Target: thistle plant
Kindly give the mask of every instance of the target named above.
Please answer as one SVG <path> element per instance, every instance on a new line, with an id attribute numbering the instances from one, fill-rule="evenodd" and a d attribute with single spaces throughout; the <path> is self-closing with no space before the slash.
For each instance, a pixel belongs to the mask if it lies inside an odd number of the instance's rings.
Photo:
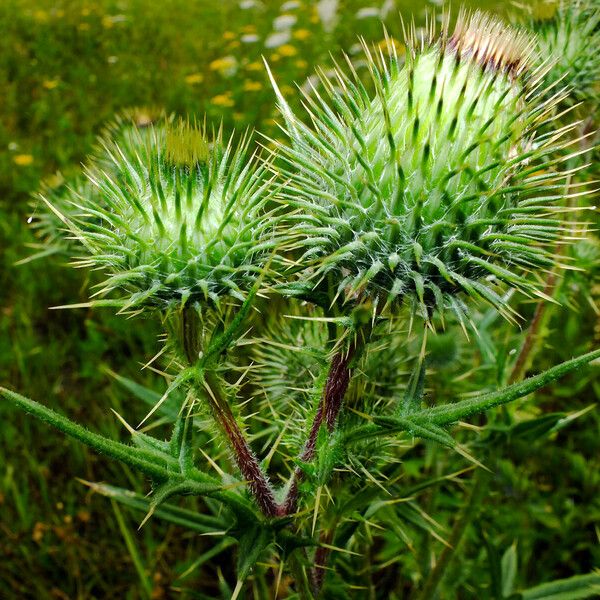
<path id="1" fill-rule="evenodd" d="M 334 81 L 322 75 L 322 92 L 304 96 L 310 124 L 293 113 L 275 85 L 290 142 L 277 144 L 268 160 L 252 153 L 250 135 L 230 139 L 196 122 L 168 120 L 159 124 L 108 129 L 96 158 L 86 170 L 86 180 L 70 195 L 43 196 L 58 233 L 79 243 L 76 266 L 99 270 L 102 280 L 87 306 L 115 306 L 122 313 L 161 320 L 166 346 L 160 352 L 170 384 L 161 397 L 127 386 L 134 396 L 155 400 L 142 424 L 158 416 L 171 425 L 165 440 L 126 423 L 133 445 L 112 441 L 11 390 L 1 389 L 2 396 L 92 448 L 137 470 L 151 478 L 152 492 L 146 499 L 98 484 L 96 490 L 153 515 L 181 524 L 183 516 L 193 531 L 232 537 L 238 543 L 236 582 L 230 597 L 239 597 L 249 577 L 262 582 L 256 597 L 278 596 L 284 571 L 290 575 L 289 597 L 351 597 L 332 566 L 339 554 L 353 555 L 373 544 L 368 527 L 381 509 L 381 530 L 391 512 L 437 538 L 430 516 L 409 496 L 393 509 L 377 495 L 397 489 L 402 476 L 399 458 L 412 450 L 417 438 L 481 465 L 470 450 L 449 431 L 472 416 L 527 395 L 600 357 L 600 350 L 589 352 L 520 382 L 431 407 L 427 392 L 443 389 L 430 379 L 438 371 L 456 363 L 460 345 L 451 333 L 472 324 L 482 355 L 491 363 L 496 359 L 486 332 L 499 314 L 512 324 L 517 318 L 515 290 L 537 303 L 546 273 L 557 266 L 556 245 L 576 236 L 560 217 L 567 208 L 564 167 L 574 126 L 552 127 L 556 106 L 568 91 L 546 95 L 547 66 L 535 66 L 534 40 L 481 13 L 460 15 L 452 34 L 447 19 L 440 35 L 431 28 L 422 40 L 413 29 L 404 62 L 390 43 L 390 56 L 372 54 L 365 44 L 369 81 L 364 83 L 350 62 L 346 73 L 338 67 Z M 172 504 L 174 496 L 192 495 L 204 498 L 209 515 L 193 515 Z M 271 591 L 263 570 L 277 559 Z M 448 326 L 450 333 L 432 339 L 429 331 Z M 350 558 L 337 559 L 353 580 Z M 396 552 L 397 539 L 384 541 L 386 552 Z M 422 588 L 434 592 L 439 579 L 429 579 Z M 481 302 L 490 310 L 481 318 Z"/>

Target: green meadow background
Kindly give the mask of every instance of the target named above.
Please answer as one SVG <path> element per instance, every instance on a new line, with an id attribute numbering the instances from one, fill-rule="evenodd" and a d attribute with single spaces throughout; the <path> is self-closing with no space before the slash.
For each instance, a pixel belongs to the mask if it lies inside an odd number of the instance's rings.
<path id="1" fill-rule="evenodd" d="M 112 371 L 162 390 L 162 378 L 141 366 L 159 349 L 156 325 L 141 319 L 125 321 L 106 310 L 48 310 L 52 306 L 85 301 L 96 275 L 65 268 L 65 258 L 58 255 L 27 261 L 39 249 L 26 221 L 38 210 L 33 194 L 43 181 L 53 183 L 76 172 L 105 124 L 121 110 L 137 106 L 150 116 L 162 110 L 204 118 L 229 130 L 253 127 L 269 136 L 278 137 L 274 99 L 262 61 L 264 55 L 291 104 L 299 106 L 297 85 L 306 86 L 316 65 L 327 65 L 344 51 L 360 60 L 357 35 L 373 43 L 384 43 L 381 19 L 402 52 L 399 12 L 422 23 L 425 10 L 440 4 L 408 1 L 336 2 L 233 0 L 99 0 L 95 1 L 1 0 L 0 5 L 0 385 L 7 385 L 110 436 L 127 439 L 110 408 L 134 420 L 143 415 L 143 407 L 127 404 L 127 394 L 110 375 Z M 138 532 L 139 515 L 89 491 L 78 479 L 109 482 L 145 493 L 146 481 L 123 466 L 106 461 L 11 408 L 0 403 L 0 599 L 41 599 L 217 597 L 221 579 L 231 578 L 231 564 L 209 556 L 191 571 L 195 559 L 212 548 L 215 541 L 155 520 Z M 490 530 L 524 545 L 533 559 L 521 567 L 521 581 L 533 583 L 590 571 L 598 562 L 598 419 L 593 414 L 564 433 L 552 448 L 520 447 L 501 464 L 512 486 L 508 502 L 491 515 Z M 587 381 L 559 385 L 551 403 L 576 409 L 589 405 L 599 384 Z M 593 338 L 593 320 L 583 328 L 577 319 L 561 324 L 572 329 L 566 338 L 586 348 Z M 545 366 L 558 361 L 562 353 L 550 344 L 538 361 Z M 501 2 L 470 3 L 502 13 L 511 7 Z M 129 536 L 136 538 L 137 552 L 128 545 Z"/>

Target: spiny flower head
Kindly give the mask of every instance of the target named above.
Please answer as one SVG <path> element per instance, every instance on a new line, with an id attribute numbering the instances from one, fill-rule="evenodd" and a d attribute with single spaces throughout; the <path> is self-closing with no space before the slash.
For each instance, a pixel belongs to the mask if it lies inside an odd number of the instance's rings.
<path id="1" fill-rule="evenodd" d="M 539 56 L 546 59 L 552 58 L 551 66 L 544 78 L 545 86 L 552 95 L 557 88 L 566 87 L 571 91 L 564 100 L 571 104 L 582 101 L 594 101 L 597 107 L 600 90 L 600 4 L 597 0 L 561 0 L 552 18 L 534 21 L 529 25 L 536 33 Z"/>
<path id="2" fill-rule="evenodd" d="M 54 253 L 79 255 L 84 249 L 72 239 L 64 235 L 64 220 L 76 216 L 80 211 L 78 207 L 78 198 L 85 198 L 88 204 L 103 205 L 102 199 L 95 195 L 98 191 L 81 169 L 68 177 L 59 172 L 44 181 L 32 199 L 32 213 L 28 221 L 43 244 L 43 250 L 28 260 Z M 103 127 L 85 164 L 88 173 L 97 173 L 108 172 L 114 177 L 119 177 L 119 169 L 115 169 L 115 163 L 107 149 L 116 152 L 117 148 L 130 159 L 134 159 L 139 150 L 140 137 L 144 139 L 146 144 L 150 139 L 152 126 L 157 129 L 161 129 L 173 122 L 174 117 L 156 109 L 138 107 L 124 110 Z M 53 206 L 55 210 L 44 210 L 44 199 Z"/>
<path id="3" fill-rule="evenodd" d="M 265 175 L 265 168 L 248 155 L 249 135 L 235 149 L 233 139 L 224 145 L 221 130 L 209 137 L 205 128 L 183 121 L 165 126 L 149 126 L 141 133 L 129 132 L 129 145 L 126 153 L 117 145 L 105 145 L 105 160 L 110 161 L 110 169 L 90 169 L 87 174 L 94 192 L 90 195 L 81 195 L 74 203 L 79 215 L 69 217 L 50 205 L 65 221 L 69 229 L 86 248 L 86 257 L 79 260 L 79 265 L 94 267 L 106 272 L 107 278 L 97 295 L 113 294 L 115 304 L 124 310 L 136 311 L 146 307 L 164 308 L 206 303 L 217 304 L 222 296 L 231 295 L 241 298 L 261 269 L 274 243 L 269 236 L 269 224 L 266 210 L 273 188 Z"/>
<path id="4" fill-rule="evenodd" d="M 365 47 L 373 92 L 369 92 L 351 65 L 349 75 L 337 68 L 335 81 L 321 76 L 324 92 L 304 95 L 313 126 L 305 125 L 293 114 L 276 87 L 291 143 L 278 147 L 288 180 L 283 198 L 290 208 L 289 223 L 296 242 L 289 246 L 291 268 L 298 272 L 298 282 L 284 287 L 289 293 L 344 304 L 362 301 L 367 297 L 390 306 L 407 296 L 416 311 L 428 320 L 433 309 L 451 308 L 461 319 L 466 311 L 460 292 L 488 301 L 508 317 L 510 309 L 497 286 L 500 282 L 529 294 L 537 292 L 536 282 L 526 272 L 553 266 L 553 248 L 562 231 L 557 200 L 563 176 L 552 172 L 550 154 L 564 130 L 535 137 L 536 127 L 549 118 L 553 101 L 539 102 L 540 71 L 532 70 L 532 43 L 529 38 L 478 12 L 470 16 L 461 14 L 454 32 L 419 41 L 409 40 L 406 61 L 401 64 L 390 43 L 390 56 L 374 55 Z"/>

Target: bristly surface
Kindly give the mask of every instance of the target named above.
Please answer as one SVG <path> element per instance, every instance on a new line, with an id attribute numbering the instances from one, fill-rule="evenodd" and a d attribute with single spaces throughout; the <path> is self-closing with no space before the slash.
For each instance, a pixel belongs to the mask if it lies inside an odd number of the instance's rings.
<path id="1" fill-rule="evenodd" d="M 72 202 L 74 216 L 61 213 L 61 208 L 48 201 L 50 209 L 59 214 L 70 231 L 86 249 L 86 257 L 78 259 L 77 264 L 102 269 L 108 276 L 97 295 L 114 297 L 114 304 L 124 310 L 136 311 L 144 307 L 180 307 L 187 304 L 217 304 L 222 296 L 242 297 L 264 265 L 266 256 L 274 244 L 267 207 L 274 190 L 264 166 L 249 156 L 249 135 L 235 148 L 232 140 L 224 144 L 221 130 L 209 137 L 204 127 L 182 122 L 128 129 L 124 144 L 105 143 L 103 156 L 104 168 L 90 168 L 87 173 L 93 193 L 81 195 Z"/>
<path id="2" fill-rule="evenodd" d="M 557 86 L 568 87 L 570 92 L 565 100 L 571 104 L 583 101 L 593 101 L 596 111 L 599 103 L 600 66 L 600 3 L 595 0 L 562 0 L 552 18 L 530 22 L 530 26 L 536 33 L 539 56 L 552 59 L 551 67 L 544 78 L 546 88 L 553 89 Z"/>
<path id="3" fill-rule="evenodd" d="M 407 298 L 416 312 L 429 321 L 433 310 L 450 309 L 463 321 L 468 310 L 461 297 L 465 295 L 493 304 L 506 318 L 514 318 L 503 291 L 509 286 L 530 296 L 538 295 L 544 271 L 555 266 L 554 248 L 565 233 L 560 215 L 565 175 L 556 171 L 555 150 L 569 146 L 564 140 L 572 127 L 547 130 L 552 111 L 561 94 L 543 101 L 541 86 L 544 69 L 533 69 L 533 40 L 482 14 L 461 14 L 452 35 L 447 31 L 417 42 L 413 33 L 403 65 L 390 43 L 390 56 L 375 55 L 365 46 L 372 92 L 364 85 L 349 61 L 348 71 L 337 68 L 335 82 L 321 74 L 322 93 L 314 89 L 303 98 L 313 126 L 306 125 L 293 114 L 274 83 L 290 142 L 278 146 L 284 176 L 289 179 L 282 197 L 291 214 L 287 224 L 295 237 L 284 259 L 298 280 L 283 286 L 287 293 L 321 302 L 326 298 L 340 306 L 370 298 L 374 305 L 393 305 Z"/>
<path id="4" fill-rule="evenodd" d="M 68 256 L 80 256 L 86 249 L 65 234 L 65 223 L 59 214 L 68 220 L 82 212 L 78 207 L 80 198 L 86 198 L 86 203 L 98 207 L 104 204 L 99 194 L 99 190 L 81 170 L 71 177 L 65 178 L 62 173 L 56 173 L 41 185 L 31 201 L 32 210 L 31 223 L 36 235 L 42 242 L 40 252 L 25 260 L 31 260 L 52 253 L 59 253 Z M 122 171 L 115 163 L 111 153 L 119 152 L 126 156 L 130 161 L 135 160 L 138 153 L 140 140 L 147 144 L 156 131 L 161 131 L 169 124 L 173 124 L 174 116 L 155 109 L 138 107 L 122 111 L 103 128 L 85 165 L 88 173 L 98 173 L 101 178 L 108 172 L 114 178 L 119 178 Z M 55 210 L 45 210 L 43 199 L 50 203 Z"/>

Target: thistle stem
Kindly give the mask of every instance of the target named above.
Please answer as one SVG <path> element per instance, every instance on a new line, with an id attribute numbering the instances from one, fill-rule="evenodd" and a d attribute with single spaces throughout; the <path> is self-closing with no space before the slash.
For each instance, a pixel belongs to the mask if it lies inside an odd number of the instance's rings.
<path id="1" fill-rule="evenodd" d="M 362 338 L 358 333 L 346 349 L 338 352 L 332 359 L 322 397 L 314 417 L 313 422 L 307 440 L 299 457 L 302 462 L 310 462 L 315 458 L 317 439 L 321 426 L 325 423 L 329 432 L 332 433 L 335 427 L 351 377 L 351 365 L 358 352 L 363 348 L 370 334 L 371 327 Z M 282 506 L 282 513 L 286 515 L 294 513 L 297 509 L 299 491 L 298 487 L 303 475 L 302 470 L 297 466 L 294 471 L 288 492 Z"/>
<path id="2" fill-rule="evenodd" d="M 228 440 L 235 462 L 239 469 L 258 505 L 265 516 L 272 517 L 280 513 L 276 502 L 273 491 L 263 471 L 231 409 L 221 382 L 213 369 L 205 365 L 198 370 L 202 374 L 194 384 L 197 392 L 203 396 L 208 390 L 208 400 L 214 419 Z M 190 365 L 200 365 L 202 361 L 201 344 L 199 337 L 200 323 L 197 311 L 193 308 L 185 308 L 180 315 L 178 337 L 181 343 L 183 353 Z M 226 334 L 228 339 L 233 336 L 246 314 L 250 300 L 247 305 L 241 309 Z M 223 343 L 222 339 L 217 342 Z"/>
<path id="3" fill-rule="evenodd" d="M 314 582 L 314 586 L 318 593 L 323 584 L 325 573 L 330 551 L 326 546 L 320 545 L 315 552 L 313 578 Z M 320 540 L 320 544 L 330 544 L 333 537 L 333 529 L 321 531 Z"/>
<path id="4" fill-rule="evenodd" d="M 233 453 L 235 462 L 238 467 L 258 505 L 265 516 L 272 517 L 279 515 L 281 511 L 275 500 L 273 491 L 255 455 L 250 447 L 242 430 L 239 426 L 228 402 L 220 382 L 214 372 L 206 371 L 204 375 L 204 380 L 209 391 L 209 400 L 213 415 L 216 421 L 229 441 L 230 447 Z"/>
<path id="5" fill-rule="evenodd" d="M 522 378 L 531 354 L 535 347 L 535 343 L 539 336 L 539 331 L 541 327 L 548 302 L 540 302 L 537 305 L 527 334 L 513 367 L 508 383 L 514 383 Z M 557 276 L 554 270 L 550 274 L 544 289 L 544 294 L 549 297 L 552 297 L 555 289 Z"/>

